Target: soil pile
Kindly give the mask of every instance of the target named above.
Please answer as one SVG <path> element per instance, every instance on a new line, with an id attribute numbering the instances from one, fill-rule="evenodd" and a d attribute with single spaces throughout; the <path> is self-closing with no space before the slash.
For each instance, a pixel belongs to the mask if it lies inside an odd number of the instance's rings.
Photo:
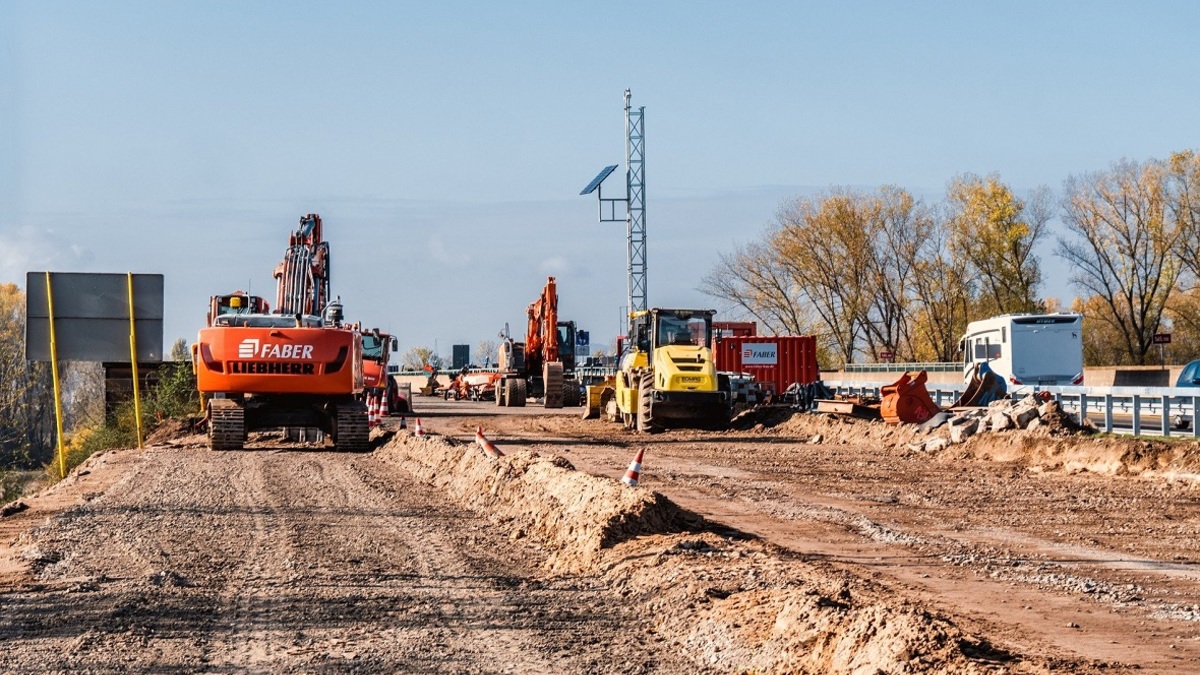
<path id="1" fill-rule="evenodd" d="M 839 445 L 872 442 L 910 452 L 917 452 L 945 461 L 972 458 L 1025 464 L 1035 471 L 1091 472 L 1106 475 L 1156 476 L 1174 480 L 1200 482 L 1200 443 L 1190 439 L 1166 440 L 1098 435 L 1086 425 L 1080 425 L 1073 416 L 1051 402 L 1042 405 L 1040 414 L 1027 427 L 989 428 L 986 416 L 980 419 L 978 431 L 972 434 L 952 433 L 952 424 L 945 424 L 928 432 L 917 425 L 889 425 L 880 420 L 864 420 L 841 415 L 794 412 L 785 420 L 759 432 L 767 434 L 799 438 L 811 442 Z"/>
<path id="2" fill-rule="evenodd" d="M 521 451 L 490 461 L 478 447 L 439 437 L 417 439 L 403 432 L 374 454 L 403 468 L 421 480 L 445 490 L 455 500 L 507 529 L 510 540 L 529 537 L 547 551 L 550 573 L 597 574 L 622 602 L 639 606 L 659 637 L 671 641 L 700 667 L 725 672 L 833 673 L 884 672 L 1017 672 L 1044 669 L 1047 664 L 993 649 L 984 639 L 964 633 L 951 620 L 917 607 L 872 582 L 805 560 L 770 545 L 722 529 L 645 488 L 629 489 L 616 481 L 577 472 L 566 459 Z"/>
<path id="3" fill-rule="evenodd" d="M 627 490 L 622 484 L 575 471 L 566 459 L 521 451 L 506 456 L 498 461 L 489 460 L 479 447 L 440 437 L 417 438 L 403 431 L 376 452 L 376 456 L 400 464 L 420 480 L 445 490 L 457 501 L 474 510 L 488 515 L 494 522 L 506 528 L 512 540 L 533 536 L 549 551 L 548 570 L 563 573 L 591 570 L 598 561 L 599 551 L 637 535 L 705 529 L 704 519 L 683 511 L 663 495 L 645 490 Z"/>

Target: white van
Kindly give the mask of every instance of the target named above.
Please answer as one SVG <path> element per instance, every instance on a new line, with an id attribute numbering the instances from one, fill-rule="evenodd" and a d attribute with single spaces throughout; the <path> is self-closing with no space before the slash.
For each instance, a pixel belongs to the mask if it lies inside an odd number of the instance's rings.
<path id="1" fill-rule="evenodd" d="M 1071 386 L 1083 384 L 1082 314 L 1010 314 L 970 323 L 960 345 L 964 355 L 964 378 L 969 381 L 977 363 L 984 362 L 1010 386 L 1017 385 Z"/>

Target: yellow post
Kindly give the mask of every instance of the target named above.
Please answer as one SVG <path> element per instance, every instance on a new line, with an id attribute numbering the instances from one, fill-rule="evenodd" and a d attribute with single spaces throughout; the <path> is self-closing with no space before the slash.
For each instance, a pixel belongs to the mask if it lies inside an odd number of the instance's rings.
<path id="1" fill-rule="evenodd" d="M 128 300 L 130 327 L 129 338 L 130 342 L 133 383 L 133 389 L 138 448 L 143 448 L 142 419 L 140 404 L 138 357 L 136 342 L 133 285 L 133 273 L 127 272 Z"/>
<path id="2" fill-rule="evenodd" d="M 63 418 L 59 374 L 57 366 L 57 350 L 54 317 L 51 277 L 51 272 L 45 273 L 48 310 L 50 349 L 56 420 L 57 446 L 60 468 L 60 479 L 65 477 L 65 454 L 63 440 Z"/>

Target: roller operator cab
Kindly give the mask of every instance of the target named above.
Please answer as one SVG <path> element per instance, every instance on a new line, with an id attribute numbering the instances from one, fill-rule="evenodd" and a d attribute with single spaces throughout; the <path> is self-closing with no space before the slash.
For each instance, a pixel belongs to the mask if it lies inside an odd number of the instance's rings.
<path id="1" fill-rule="evenodd" d="M 730 418 L 730 397 L 727 389 L 720 386 L 711 349 L 714 310 L 664 309 L 657 308 L 632 313 L 627 348 L 621 357 L 611 402 L 605 401 L 608 419 L 618 418 L 628 428 L 636 427 L 639 431 L 650 432 L 669 426 L 724 429 L 728 426 Z"/>

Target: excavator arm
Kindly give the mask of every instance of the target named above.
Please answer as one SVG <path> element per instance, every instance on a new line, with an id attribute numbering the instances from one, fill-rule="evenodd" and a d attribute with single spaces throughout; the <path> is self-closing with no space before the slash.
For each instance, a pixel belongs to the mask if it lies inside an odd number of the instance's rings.
<path id="1" fill-rule="evenodd" d="M 539 373 L 544 363 L 559 361 L 559 347 L 557 326 L 558 316 L 557 304 L 558 300 L 555 277 L 548 277 L 547 282 L 539 298 L 528 306 L 527 311 L 528 322 L 525 345 L 526 372 Z"/>
<path id="2" fill-rule="evenodd" d="M 283 260 L 275 270 L 273 275 L 277 282 L 277 311 L 284 314 L 299 314 L 320 315 L 330 298 L 330 268 L 329 245 L 322 238 L 322 229 L 320 215 L 308 214 L 301 218 L 298 228 L 290 235 L 288 247 Z"/>

